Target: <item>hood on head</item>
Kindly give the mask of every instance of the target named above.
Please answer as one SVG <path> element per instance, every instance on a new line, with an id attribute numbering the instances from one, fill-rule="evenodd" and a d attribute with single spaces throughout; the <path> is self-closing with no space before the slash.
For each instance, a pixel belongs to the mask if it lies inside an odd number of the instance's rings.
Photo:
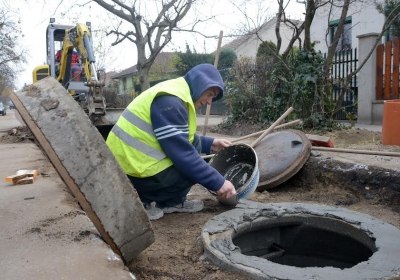
<path id="1" fill-rule="evenodd" d="M 222 78 L 218 70 L 211 64 L 200 64 L 190 69 L 184 77 L 190 88 L 192 98 L 195 103 L 207 89 L 215 86 L 220 88 L 220 92 L 214 99 L 213 97 L 213 102 L 218 100 L 223 97 L 224 85 Z"/>

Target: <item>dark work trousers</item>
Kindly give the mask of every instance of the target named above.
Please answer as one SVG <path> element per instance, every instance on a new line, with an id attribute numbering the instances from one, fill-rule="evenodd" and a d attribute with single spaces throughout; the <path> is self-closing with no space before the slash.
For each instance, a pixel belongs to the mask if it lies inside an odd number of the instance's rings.
<path id="1" fill-rule="evenodd" d="M 153 176 L 145 178 L 140 178 L 128 176 L 143 203 L 147 203 L 156 202 L 157 207 L 163 208 L 177 205 L 185 201 L 187 195 L 191 188 L 195 183 L 182 174 L 173 165 Z M 195 135 L 193 145 L 200 154 L 201 152 L 201 142 L 198 135 Z"/>

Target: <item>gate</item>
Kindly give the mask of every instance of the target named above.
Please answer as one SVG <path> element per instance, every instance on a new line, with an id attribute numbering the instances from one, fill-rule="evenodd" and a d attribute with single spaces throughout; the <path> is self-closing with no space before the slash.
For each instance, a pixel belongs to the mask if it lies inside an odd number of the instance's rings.
<path id="1" fill-rule="evenodd" d="M 377 64 L 376 87 L 376 100 L 385 100 L 398 99 L 400 98 L 399 85 L 399 60 L 400 42 L 400 38 L 396 36 L 392 41 L 388 41 L 385 43 L 377 46 Z"/>
<path id="2" fill-rule="evenodd" d="M 342 83 L 341 81 L 345 79 L 347 75 L 354 71 L 357 67 L 358 60 L 357 53 L 357 48 L 336 52 L 333 59 L 331 68 L 330 69 L 331 81 L 333 85 L 333 89 L 332 96 L 335 101 L 339 99 L 340 95 L 342 92 Z M 342 110 L 338 111 L 335 115 L 335 120 L 347 120 L 350 113 L 354 121 L 354 116 L 357 116 L 357 102 L 358 96 L 357 77 L 358 76 L 354 75 L 350 82 L 349 88 L 345 89 L 344 98 L 342 104 Z M 324 56 L 326 59 L 326 54 Z"/>

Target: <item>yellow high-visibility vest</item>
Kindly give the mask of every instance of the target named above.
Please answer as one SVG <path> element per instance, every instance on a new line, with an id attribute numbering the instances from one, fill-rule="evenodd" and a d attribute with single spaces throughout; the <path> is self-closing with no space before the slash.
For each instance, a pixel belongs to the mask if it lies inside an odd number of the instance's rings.
<path id="1" fill-rule="evenodd" d="M 142 178 L 152 176 L 164 170 L 173 164 L 163 151 L 156 137 L 151 123 L 150 110 L 152 102 L 157 96 L 168 94 L 179 97 L 186 105 L 188 112 L 188 120 L 189 132 L 188 141 L 192 144 L 196 130 L 196 114 L 194 104 L 190 93 L 190 89 L 185 79 L 182 77 L 176 79 L 165 81 L 154 86 L 142 93 L 131 102 L 117 121 L 107 138 L 106 143 L 114 155 L 124 172 L 131 176 Z"/>

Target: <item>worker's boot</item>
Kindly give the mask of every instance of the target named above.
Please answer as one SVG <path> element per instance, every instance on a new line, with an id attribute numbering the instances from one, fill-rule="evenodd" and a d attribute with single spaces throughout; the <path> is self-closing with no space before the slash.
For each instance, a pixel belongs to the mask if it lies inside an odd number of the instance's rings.
<path id="1" fill-rule="evenodd" d="M 174 206 L 169 207 L 161 208 L 164 213 L 185 212 L 197 212 L 202 210 L 204 206 L 204 204 L 202 201 L 198 200 L 185 200 L 184 202 Z"/>
<path id="2" fill-rule="evenodd" d="M 156 220 L 162 218 L 164 214 L 163 210 L 162 210 L 159 208 L 155 207 L 148 203 L 144 203 L 143 205 L 145 209 L 150 220 Z"/>

